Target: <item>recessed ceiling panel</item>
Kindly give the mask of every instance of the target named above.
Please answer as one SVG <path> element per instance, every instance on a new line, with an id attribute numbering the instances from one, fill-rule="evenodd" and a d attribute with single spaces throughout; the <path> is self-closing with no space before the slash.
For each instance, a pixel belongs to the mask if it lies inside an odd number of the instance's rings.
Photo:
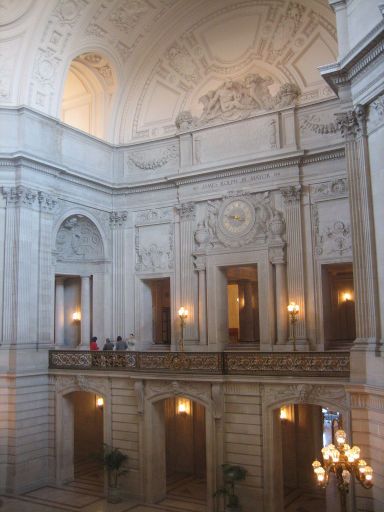
<path id="1" fill-rule="evenodd" d="M 302 79 L 303 83 L 306 87 L 316 85 L 323 80 L 317 68 L 324 64 L 328 64 L 336 60 L 336 56 L 329 46 L 324 40 L 322 36 L 319 34 L 307 44 L 304 49 L 293 62 L 293 66 Z"/>
<path id="2" fill-rule="evenodd" d="M 256 42 L 260 18 L 257 14 L 243 13 L 243 14 L 220 20 L 216 22 L 204 27 L 200 34 L 207 53 L 212 60 L 219 62 L 233 62 L 243 58 L 247 52 L 254 47 Z"/>
<path id="3" fill-rule="evenodd" d="M 153 85 L 152 89 L 149 93 L 147 103 L 145 107 L 145 112 L 143 121 L 144 125 L 150 125 L 167 122 L 171 122 L 176 114 L 180 93 L 176 90 L 170 87 L 170 86 L 159 81 L 156 81 Z"/>

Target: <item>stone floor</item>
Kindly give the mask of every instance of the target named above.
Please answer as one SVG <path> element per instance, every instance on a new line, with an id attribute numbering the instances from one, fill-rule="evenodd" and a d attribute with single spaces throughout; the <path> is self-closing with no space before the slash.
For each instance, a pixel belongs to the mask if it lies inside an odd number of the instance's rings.
<path id="1" fill-rule="evenodd" d="M 155 505 L 141 504 L 134 500 L 127 500 L 117 504 L 108 503 L 104 497 L 98 474 L 89 474 L 77 477 L 74 482 L 62 487 L 48 486 L 16 496 L 7 495 L 0 497 L 0 512 L 60 512 L 64 511 L 73 512 L 176 512 L 206 512 L 205 497 L 205 482 L 190 478 L 176 479 L 167 486 L 167 498 Z"/>

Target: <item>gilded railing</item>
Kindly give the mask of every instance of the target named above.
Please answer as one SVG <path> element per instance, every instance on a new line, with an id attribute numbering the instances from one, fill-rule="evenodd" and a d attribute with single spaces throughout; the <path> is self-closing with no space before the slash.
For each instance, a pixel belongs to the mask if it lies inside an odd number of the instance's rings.
<path id="1" fill-rule="evenodd" d="M 136 372 L 204 374 L 225 375 L 285 376 L 308 377 L 331 377 L 348 378 L 350 370 L 350 357 L 348 352 L 302 352 L 298 353 L 258 352 L 139 352 L 102 351 L 98 352 L 73 350 L 51 350 L 49 354 L 49 369 L 92 370 L 122 370 Z"/>

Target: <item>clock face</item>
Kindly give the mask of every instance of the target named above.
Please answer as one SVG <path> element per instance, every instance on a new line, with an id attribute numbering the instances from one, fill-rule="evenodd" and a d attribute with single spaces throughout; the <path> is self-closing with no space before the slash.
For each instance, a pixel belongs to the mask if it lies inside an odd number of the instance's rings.
<path id="1" fill-rule="evenodd" d="M 225 204 L 221 212 L 219 223 L 222 230 L 227 236 L 238 237 L 245 235 L 251 230 L 254 224 L 255 218 L 254 208 L 251 204 L 244 200 L 236 199 Z"/>

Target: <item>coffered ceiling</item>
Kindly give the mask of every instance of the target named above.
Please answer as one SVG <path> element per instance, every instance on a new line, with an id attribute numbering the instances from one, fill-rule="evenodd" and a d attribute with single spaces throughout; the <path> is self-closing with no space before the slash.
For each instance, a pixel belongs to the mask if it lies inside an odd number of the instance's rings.
<path id="1" fill-rule="evenodd" d="M 72 61 L 76 72 L 86 67 L 97 77 L 109 98 L 105 105 L 105 138 L 118 143 L 175 134 L 175 119 L 181 111 L 190 110 L 193 116 L 199 117 L 203 110 L 202 97 L 215 91 L 227 80 L 241 82 L 247 75 L 256 74 L 267 80 L 270 93 L 275 95 L 283 83 L 295 83 L 301 90 L 299 102 L 303 104 L 328 98 L 333 94 L 320 76 L 317 66 L 336 61 L 337 45 L 334 15 L 326 0 L 238 0 L 17 0 L 0 0 L 0 103 L 8 105 L 25 104 L 53 116 L 60 116 L 65 81 Z"/>

